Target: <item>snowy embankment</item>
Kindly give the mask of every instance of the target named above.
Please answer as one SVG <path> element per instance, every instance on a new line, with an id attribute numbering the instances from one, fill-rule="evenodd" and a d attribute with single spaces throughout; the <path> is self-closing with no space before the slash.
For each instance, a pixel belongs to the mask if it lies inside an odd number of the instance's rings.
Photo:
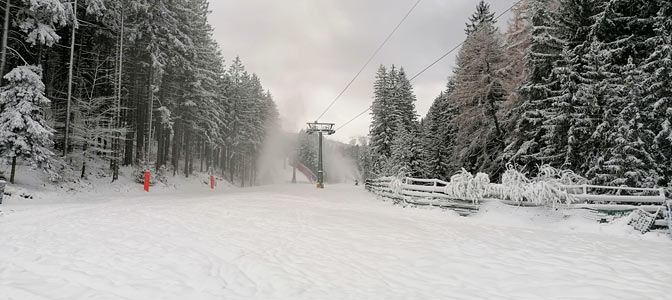
<path id="1" fill-rule="evenodd" d="M 668 285 L 672 280 L 672 242 L 665 236 L 653 234 L 639 235 L 623 224 L 598 224 L 576 219 L 565 220 L 546 210 L 487 205 L 476 215 L 466 218 L 448 212 L 401 207 L 378 201 L 359 186 L 328 186 L 326 190 L 316 190 L 310 185 L 300 184 L 189 193 L 159 193 L 99 201 L 41 204 L 14 200 L 0 208 L 11 212 L 0 217 L 0 299 L 672 299 Z"/>

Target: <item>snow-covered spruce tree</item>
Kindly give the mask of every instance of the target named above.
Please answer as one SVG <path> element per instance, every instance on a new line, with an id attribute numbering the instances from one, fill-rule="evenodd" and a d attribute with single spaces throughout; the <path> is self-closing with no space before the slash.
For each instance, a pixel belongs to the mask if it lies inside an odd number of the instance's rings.
<path id="1" fill-rule="evenodd" d="M 646 126 L 655 136 L 654 150 L 653 154 L 661 173 L 661 178 L 658 184 L 662 186 L 672 186 L 672 150 L 672 17 L 672 4 L 668 1 L 661 1 L 662 5 L 656 17 L 655 35 L 646 41 L 650 48 L 654 49 L 641 65 L 643 72 L 647 75 L 643 83 L 645 91 L 641 112 L 647 120 Z"/>
<path id="2" fill-rule="evenodd" d="M 593 106 L 592 99 L 587 98 L 586 91 L 582 86 L 585 79 L 581 70 L 584 66 L 581 57 L 577 56 L 573 51 L 566 48 L 563 52 L 561 63 L 563 67 L 556 67 L 552 73 L 559 83 L 559 88 L 555 90 L 550 98 L 553 104 L 550 117 L 543 122 L 544 126 L 548 129 L 547 134 L 542 137 L 545 145 L 542 149 L 543 156 L 551 165 L 578 171 L 585 161 L 581 156 L 586 153 L 590 146 L 585 143 L 591 135 L 591 129 L 595 128 L 594 119 L 589 118 L 589 109 Z"/>
<path id="3" fill-rule="evenodd" d="M 506 65 L 504 47 L 497 30 L 491 22 L 485 22 L 480 25 L 479 29 L 468 37 L 457 56 L 457 66 L 454 72 L 455 90 L 452 94 L 459 109 L 455 122 L 460 125 L 456 135 L 455 143 L 454 164 L 473 171 L 480 171 L 495 175 L 502 169 L 496 161 L 504 147 L 504 133 L 500 117 L 500 105 L 506 98 L 506 92 L 503 87 L 503 81 L 505 77 L 504 69 Z"/>
<path id="4" fill-rule="evenodd" d="M 0 94 L 0 105 L 3 109 L 0 113 L 0 157 L 11 160 L 10 182 L 14 184 L 17 158 L 21 158 L 35 167 L 41 168 L 51 175 L 55 174 L 52 170 L 52 159 L 53 153 L 51 149 L 53 142 L 51 138 L 53 134 L 51 129 L 47 124 L 43 115 L 43 107 L 51 103 L 44 95 L 44 85 L 41 80 L 41 68 L 33 66 L 21 66 L 14 69 L 4 76 L 8 83 Z"/>
<path id="5" fill-rule="evenodd" d="M 585 57 L 589 54 L 591 42 L 589 37 L 595 16 L 599 14 L 602 4 L 601 0 L 562 0 L 558 12 L 558 36 L 564 40 L 564 48 L 562 54 L 562 59 L 557 62 L 552 71 L 548 84 L 552 87 L 549 97 L 553 104 L 552 116 L 543 123 L 549 130 L 544 137 L 546 149 L 542 151 L 552 166 L 573 170 L 580 174 L 585 174 L 587 167 L 585 163 L 592 147 L 586 143 L 598 123 L 591 110 L 599 106 L 598 100 L 592 95 L 597 91 L 591 86 L 602 78 L 594 78 L 594 72 L 588 68 L 589 61 Z"/>
<path id="6" fill-rule="evenodd" d="M 396 128 L 394 113 L 394 104 L 392 100 L 390 91 L 391 83 L 391 79 L 388 75 L 387 69 L 381 65 L 376 74 L 376 79 L 374 83 L 374 100 L 371 107 L 371 112 L 372 120 L 369 133 L 370 137 L 370 148 L 372 172 L 376 174 L 383 174 L 383 170 L 387 160 L 392 154 L 391 148 Z"/>
<path id="7" fill-rule="evenodd" d="M 388 161 L 394 154 L 392 148 L 392 144 L 401 130 L 409 132 L 417 132 L 418 124 L 417 118 L 417 113 L 415 109 L 415 96 L 410 83 L 406 76 L 405 72 L 402 67 L 398 70 L 393 66 L 391 67 L 389 73 L 385 67 L 381 65 L 376 74 L 376 79 L 374 83 L 374 100 L 371 108 L 372 122 L 370 129 L 370 135 L 371 139 L 370 143 L 372 164 L 372 172 L 378 174 L 385 174 L 390 170 Z"/>
<path id="8" fill-rule="evenodd" d="M 523 169 L 534 171 L 538 165 L 547 160 L 541 150 L 545 146 L 542 137 L 547 134 L 547 129 L 542 122 L 553 115 L 553 103 L 548 97 L 553 86 L 548 84 L 548 78 L 556 62 L 560 59 L 564 41 L 557 37 L 557 29 L 556 24 L 557 16 L 555 10 L 551 8 L 550 0 L 530 0 L 529 16 L 532 27 L 529 32 L 530 44 L 525 54 L 526 80 L 520 89 L 521 103 L 511 111 L 512 115 L 509 119 L 515 122 L 514 129 L 507 136 L 507 146 L 503 154 L 503 160 L 518 165 Z"/>
<path id="9" fill-rule="evenodd" d="M 653 144 L 653 133 L 647 125 L 652 124 L 649 111 L 643 101 L 647 93 L 639 85 L 651 72 L 637 71 L 642 62 L 656 49 L 646 42 L 655 36 L 655 24 L 659 24 L 655 17 L 664 1 L 655 1 L 635 0 L 631 1 L 614 0 L 606 1 L 595 17 L 595 23 L 590 29 L 591 50 L 585 56 L 587 76 L 591 81 L 590 85 L 592 90 L 607 96 L 597 104 L 599 113 L 595 116 L 597 127 L 590 140 L 585 143 L 594 148 L 586 156 L 586 167 L 580 169 L 588 169 L 587 175 L 597 183 L 639 186 L 652 186 L 660 176 L 655 174 L 659 169 L 656 162 L 652 160 L 651 147 L 643 146 Z M 603 57 L 598 69 L 601 74 L 595 75 L 595 68 L 590 65 L 594 57 Z M 591 157 L 597 159 L 592 162 Z"/>
<path id="10" fill-rule="evenodd" d="M 316 137 L 310 135 L 305 132 L 305 130 L 301 130 L 299 134 L 299 140 L 298 161 L 303 164 L 317 175 L 317 144 Z"/>
<path id="11" fill-rule="evenodd" d="M 586 54 L 582 58 L 584 72 L 576 90 L 576 98 L 583 100 L 583 106 L 575 105 L 585 110 L 575 113 L 575 116 L 583 116 L 583 123 L 576 122 L 581 118 L 573 118 L 576 128 L 582 127 L 587 132 L 581 135 L 582 140 L 576 139 L 576 143 L 569 142 L 569 150 L 577 150 L 577 144 L 580 145 L 580 153 L 583 163 L 572 168 L 592 178 L 591 171 L 604 160 L 604 155 L 613 145 L 613 134 L 619 129 L 614 127 L 620 120 L 622 110 L 625 106 L 627 101 L 623 95 L 624 91 L 619 91 L 622 87 L 616 74 L 612 73 L 613 68 L 612 57 L 609 52 L 603 51 L 603 43 L 593 39 Z"/>
<path id="12" fill-rule="evenodd" d="M 392 81 L 391 92 L 393 101 L 394 115 L 398 127 L 403 127 L 403 129 L 410 132 L 417 128 L 418 124 L 418 116 L 415 107 L 416 98 L 414 94 L 412 85 L 408 79 L 403 67 L 401 67 L 396 73 L 393 65 L 389 76 L 394 77 Z"/>
<path id="13" fill-rule="evenodd" d="M 360 148 L 359 155 L 358 159 L 359 163 L 358 162 L 360 174 L 363 180 L 371 179 L 375 178 L 377 174 L 372 173 L 371 168 L 371 160 L 372 162 L 370 148 L 367 141 L 366 137 L 359 138 Z"/>
<path id="14" fill-rule="evenodd" d="M 59 41 L 60 37 L 56 32 L 59 27 L 64 26 L 72 19 L 73 13 L 71 6 L 64 1 L 58 0 L 45 0 L 31 1 L 13 0 L 18 7 L 15 22 L 21 31 L 26 34 L 25 41 L 32 45 L 43 45 L 50 46 Z"/>
<path id="15" fill-rule="evenodd" d="M 242 147 L 245 139 L 241 134 L 244 120 L 242 112 L 245 105 L 245 85 L 249 77 L 239 57 L 236 57 L 230 66 L 228 72 L 228 76 L 230 81 L 228 95 L 230 107 L 228 111 L 228 126 L 230 130 L 227 141 L 229 154 L 228 157 L 229 162 L 228 167 L 230 174 L 230 179 L 233 183 L 237 167 L 236 162 L 238 161 L 242 151 Z"/>
<path id="16" fill-rule="evenodd" d="M 451 160 L 453 156 L 455 135 L 457 131 L 458 125 L 454 123 L 455 116 L 457 112 L 457 108 L 453 104 L 454 98 L 450 97 L 454 90 L 454 81 L 451 79 L 448 84 L 448 88 L 437 97 L 430 108 L 424 121 L 423 132 L 423 156 L 426 164 L 425 171 L 428 177 L 446 180 L 460 167 L 452 164 Z"/>
<path id="17" fill-rule="evenodd" d="M 646 127 L 641 99 L 644 93 L 641 83 L 644 75 L 630 59 L 630 63 L 623 68 L 626 81 L 624 85 L 617 88 L 617 92 L 611 100 L 602 117 L 602 122 L 594 133 L 593 144 L 600 140 L 596 159 L 591 160 L 592 166 L 587 173 L 594 183 L 616 186 L 624 185 L 642 187 L 651 187 L 657 184 L 660 178 L 654 156 L 650 152 L 650 145 L 654 143 L 655 135 Z M 610 107 L 619 108 L 619 111 L 612 111 Z"/>
<path id="18" fill-rule="evenodd" d="M 248 163 L 244 168 L 241 175 L 244 181 L 251 185 L 256 184 L 256 161 L 261 150 L 262 144 L 265 139 L 266 129 L 266 120 L 271 118 L 266 113 L 266 100 L 264 91 L 259 78 L 256 74 L 253 73 L 247 86 L 247 102 L 243 117 L 245 121 L 243 126 L 246 137 L 245 149 Z"/>
<path id="19" fill-rule="evenodd" d="M 589 36 L 596 16 L 602 7 L 602 0 L 560 0 L 557 11 L 549 11 L 546 2 L 532 2 L 533 26 L 532 43 L 528 57 L 532 67 L 529 82 L 521 88 L 527 101 L 523 106 L 524 112 L 516 128 L 524 132 L 521 137 L 510 142 L 506 154 L 511 153 L 517 144 L 519 149 L 511 159 L 521 158 L 524 165 L 547 163 L 553 166 L 573 169 L 581 174 L 585 174 L 585 161 L 584 156 L 591 147 L 585 143 L 596 124 L 595 120 L 592 116 L 591 107 L 595 106 L 594 101 L 585 98 L 583 93 L 587 90 L 581 86 L 588 85 L 590 80 L 585 67 L 586 63 L 585 56 L 590 48 Z M 549 17 L 545 21 L 539 20 L 537 15 Z M 544 69 L 549 73 L 543 74 L 536 73 Z M 536 22 L 544 24 L 539 27 Z"/>
<path id="20" fill-rule="evenodd" d="M 436 136 L 439 130 L 440 124 L 438 120 L 441 112 L 439 107 L 443 106 L 446 97 L 443 91 L 434 100 L 424 119 L 422 121 L 421 134 L 422 132 L 423 156 L 426 164 L 425 169 L 426 173 L 429 178 L 438 178 L 443 179 L 442 170 L 445 165 L 442 161 L 443 157 L 439 151 L 439 146 L 437 142 L 439 138 Z"/>
<path id="21" fill-rule="evenodd" d="M 401 125 L 400 128 L 392 144 L 392 156 L 387 162 L 387 169 L 386 174 L 398 174 L 399 171 L 404 170 L 408 176 L 415 177 L 424 177 L 426 164 L 424 160 L 421 140 L 421 136 L 417 129 L 408 130 Z"/>
<path id="22" fill-rule="evenodd" d="M 185 31 L 189 32 L 194 48 L 189 70 L 192 77 L 189 93 L 196 106 L 184 111 L 185 130 L 196 133 L 196 138 L 193 139 L 195 149 L 189 151 L 189 170 L 193 171 L 193 160 L 198 155 L 202 171 L 207 171 L 213 164 L 213 152 L 217 145 L 224 145 L 224 140 L 225 114 L 220 101 L 222 100 L 221 79 L 225 73 L 222 59 L 217 45 L 213 37 L 213 29 L 208 23 L 207 17 L 208 13 L 208 3 L 204 0 L 190 0 L 186 2 L 192 15 L 180 16 L 188 26 Z"/>
<path id="23" fill-rule="evenodd" d="M 476 31 L 482 23 L 493 23 L 494 19 L 494 13 L 490 12 L 490 5 L 483 0 L 480 0 L 476 8 L 476 12 L 473 13 L 469 18 L 469 23 L 466 23 L 465 34 L 469 35 Z"/>

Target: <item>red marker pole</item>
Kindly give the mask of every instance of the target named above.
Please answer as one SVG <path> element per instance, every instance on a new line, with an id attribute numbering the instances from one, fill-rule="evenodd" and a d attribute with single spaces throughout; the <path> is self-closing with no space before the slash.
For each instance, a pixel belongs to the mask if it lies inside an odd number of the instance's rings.
<path id="1" fill-rule="evenodd" d="M 148 170 L 147 172 L 145 172 L 144 186 L 144 190 L 147 192 L 149 192 L 150 173 Z"/>
<path id="2" fill-rule="evenodd" d="M 210 183 L 211 189 L 214 189 L 215 185 L 215 182 L 214 177 L 212 174 L 210 177 Z"/>

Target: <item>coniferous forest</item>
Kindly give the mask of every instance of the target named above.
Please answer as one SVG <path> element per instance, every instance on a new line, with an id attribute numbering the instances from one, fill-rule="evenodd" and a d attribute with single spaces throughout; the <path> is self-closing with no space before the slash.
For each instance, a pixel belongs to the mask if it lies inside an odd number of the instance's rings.
<path id="1" fill-rule="evenodd" d="M 401 170 L 413 176 L 446 179 L 463 168 L 471 172 L 484 172 L 496 179 L 510 166 L 535 175 L 541 165 L 571 170 L 598 184 L 619 186 L 623 185 L 645 187 L 672 185 L 672 2 L 668 0 L 523 0 L 516 5 L 507 26 L 500 30 L 487 2 L 480 1 L 465 27 L 466 40 L 459 51 L 453 73 L 449 75 L 445 90 L 438 95 L 426 116 L 420 120 L 414 106 L 415 96 L 403 68 L 381 66 L 376 75 L 369 142 L 359 162 L 370 176 L 393 175 Z"/>
<path id="2" fill-rule="evenodd" d="M 202 300 L 341 299 L 520 299 L 569 300 L 672 299 L 672 0 L 167 0 L 0 0 L 0 299 L 197 299 Z M 372 122 L 352 123 L 369 112 Z M 431 78 L 424 72 L 437 66 Z"/>
<path id="3" fill-rule="evenodd" d="M 11 172 L 5 175 L 12 182 L 21 165 L 42 168 L 55 180 L 60 180 L 66 168 L 85 178 L 89 164 L 102 161 L 108 165 L 112 180 L 117 180 L 121 166 L 132 166 L 140 171 L 157 170 L 162 175 L 168 174 L 189 176 L 195 170 L 217 172 L 244 185 L 255 182 L 257 161 L 267 133 L 276 127 L 279 116 L 271 94 L 262 86 L 260 77 L 246 70 L 239 57 L 226 64 L 220 52 L 207 19 L 208 0 L 180 0 L 176 1 L 140 0 L 5 0 L 1 2 L 3 10 L 1 67 L 0 128 L 0 156 L 11 164 Z M 201 165 L 194 166 L 196 156 Z"/>

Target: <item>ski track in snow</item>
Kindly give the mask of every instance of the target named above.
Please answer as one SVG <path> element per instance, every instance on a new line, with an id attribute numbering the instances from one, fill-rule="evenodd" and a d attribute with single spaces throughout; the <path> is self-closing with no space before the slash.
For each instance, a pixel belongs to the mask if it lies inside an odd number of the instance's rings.
<path id="1" fill-rule="evenodd" d="M 283 185 L 243 190 L 234 189 L 207 195 L 190 196 L 182 194 L 136 197 L 91 203 L 45 204 L 5 204 L 2 210 L 14 212 L 0 216 L 0 299 L 672 299 L 669 285 L 672 281 L 672 242 L 662 237 L 644 237 L 637 235 L 618 235 L 501 224 L 488 220 L 487 215 L 465 218 L 441 211 L 398 207 L 379 201 L 362 189 L 349 186 L 331 186 L 322 192 L 308 185 Z"/>

